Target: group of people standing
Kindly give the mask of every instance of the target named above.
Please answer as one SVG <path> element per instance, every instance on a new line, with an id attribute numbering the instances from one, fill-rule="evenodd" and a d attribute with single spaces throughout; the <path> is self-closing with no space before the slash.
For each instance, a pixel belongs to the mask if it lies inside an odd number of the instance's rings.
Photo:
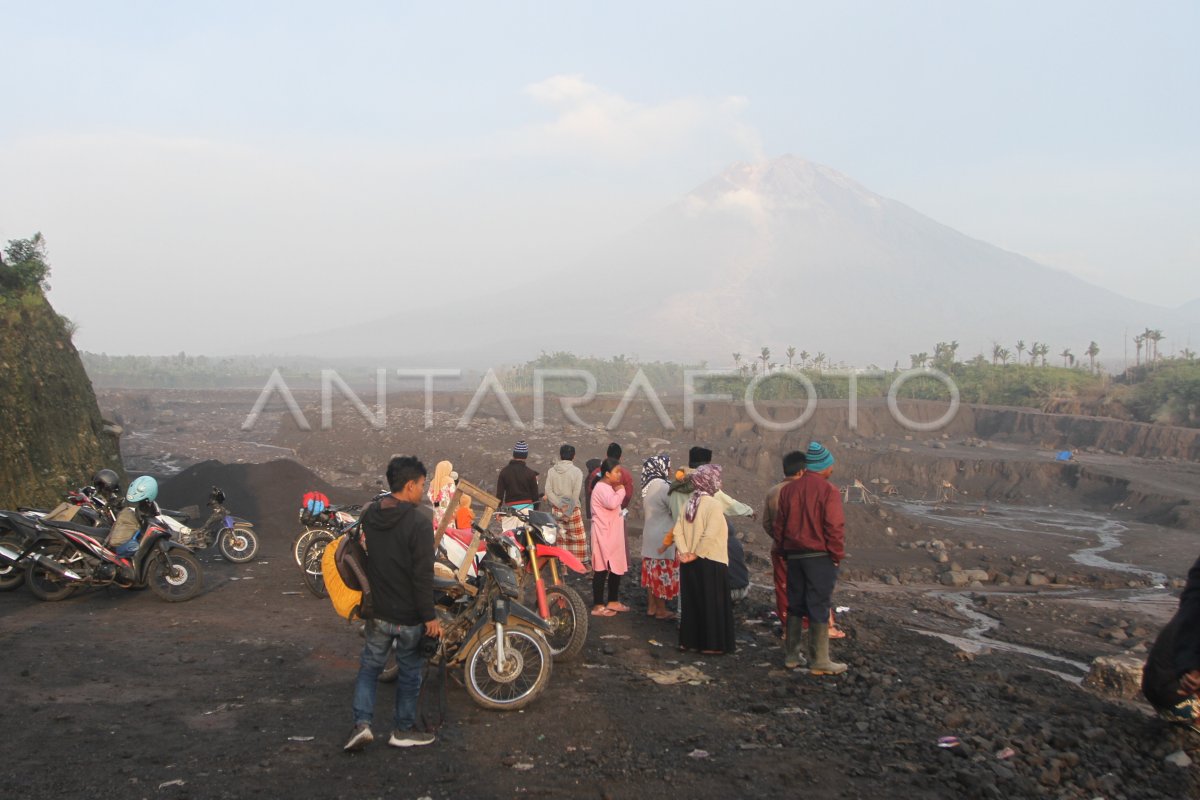
<path id="1" fill-rule="evenodd" d="M 402 748 L 430 744 L 435 736 L 414 730 L 415 705 L 421 682 L 420 638 L 442 634 L 433 607 L 433 540 L 427 532 L 452 512 L 456 528 L 469 528 L 474 517 L 465 494 L 452 510 L 458 478 L 449 461 L 440 461 L 427 488 L 425 466 L 413 457 L 393 457 L 387 468 L 388 491 L 364 510 L 361 520 L 369 551 L 368 573 L 377 609 L 366 625 L 364 648 L 353 701 L 354 727 L 343 749 L 356 752 L 370 744 L 376 681 L 389 649 L 395 649 L 399 672 L 390 745 Z M 687 466 L 672 473 L 669 454 L 650 455 L 643 463 L 639 482 L 645 520 L 641 545 L 641 582 L 648 592 L 648 614 L 661 620 L 679 620 L 679 649 L 710 654 L 732 653 L 736 650 L 733 599 L 745 586 L 731 570 L 741 562 L 739 545 L 727 516 L 753 516 L 753 509 L 723 492 L 722 467 L 712 463 L 711 449 L 692 447 Z M 784 621 L 785 665 L 795 668 L 808 665 L 813 675 L 840 674 L 847 667 L 829 659 L 831 598 L 844 549 L 844 514 L 839 491 L 830 481 L 834 459 L 827 449 L 813 441 L 806 453 L 792 452 L 783 457 L 785 480 L 768 493 L 763 523 L 773 537 L 772 561 L 777 601 Z M 537 473 L 528 466 L 529 446 L 521 440 L 498 478 L 496 495 L 506 506 L 531 507 L 543 499 L 560 525 L 562 546 L 593 568 L 593 616 L 610 617 L 631 610 L 619 600 L 620 582 L 629 569 L 624 522 L 633 494 L 633 476 L 621 464 L 622 449 L 615 442 L 587 476 L 574 464 L 575 448 L 563 444 L 541 494 Z M 1189 660 L 1182 685 L 1193 692 L 1200 673 Z M 586 510 L 591 520 L 590 552 L 583 521 Z M 423 495 L 433 506 L 432 516 L 420 505 Z M 677 599 L 678 617 L 667 604 Z"/>
<path id="2" fill-rule="evenodd" d="M 652 454 L 642 462 L 639 491 L 644 518 L 641 545 L 641 584 L 647 591 L 647 614 L 661 620 L 679 620 L 679 648 L 708 654 L 731 653 L 736 649 L 732 603 L 746 593 L 749 581 L 741 546 L 727 517 L 755 515 L 753 509 L 723 491 L 722 468 L 712 462 L 712 450 L 698 446 L 689 449 L 687 466 L 673 472 L 670 454 Z M 831 600 L 839 564 L 844 556 L 844 517 L 839 490 L 829 481 L 835 459 L 825 447 L 813 441 L 807 452 L 795 451 L 784 456 L 785 479 L 767 495 L 763 524 L 773 541 L 772 562 L 778 610 L 785 641 L 785 664 L 790 667 L 808 666 L 816 674 L 838 674 L 846 668 L 828 657 L 828 640 L 842 635 L 833 624 Z M 619 598 L 622 578 L 629 570 L 624 521 L 634 496 L 633 475 L 621 462 L 623 453 L 619 443 L 610 443 L 603 461 L 589 462 L 587 474 L 574 463 L 576 448 L 565 443 L 547 477 L 544 494 L 539 494 L 537 475 L 527 464 L 529 448 L 523 440 L 515 445 L 511 462 L 500 472 L 496 494 L 506 504 L 532 504 L 543 498 L 559 524 L 562 546 L 593 570 L 593 616 L 610 617 L 631 610 Z M 590 538 L 585 529 L 585 518 L 591 520 Z M 678 600 L 678 615 L 668 605 Z"/>
<path id="3" fill-rule="evenodd" d="M 728 517 L 756 515 L 752 507 L 733 498 L 723 490 L 722 467 L 712 463 L 712 450 L 699 446 L 689 449 L 687 466 L 673 471 L 669 453 L 650 455 L 641 464 L 639 493 L 642 499 L 641 584 L 647 592 L 647 614 L 660 620 L 679 621 L 679 648 L 708 654 L 731 653 L 736 649 L 732 604 L 748 590 L 749 579 L 741 546 Z M 844 556 L 844 514 L 839 490 L 829 480 L 835 460 L 826 448 L 813 441 L 807 452 L 796 451 L 783 456 L 784 481 L 771 489 L 766 498 L 763 525 L 773 542 L 771 557 L 777 607 L 785 643 L 785 665 L 796 668 L 806 666 L 818 674 L 839 674 L 846 666 L 828 659 L 828 639 L 843 636 L 833 623 L 832 596 L 839 564 Z M 549 469 L 542 492 L 538 474 L 528 465 L 529 447 L 523 439 L 514 446 L 511 459 L 498 476 L 495 495 L 508 507 L 531 507 L 542 500 L 559 525 L 560 545 L 592 570 L 593 616 L 612 617 L 631 609 L 619 599 L 622 579 L 629 571 L 625 521 L 635 494 L 633 473 L 622 464 L 622 446 L 611 442 L 602 461 L 589 461 L 587 473 L 575 464 L 576 450 L 570 443 L 560 446 L 558 461 Z M 428 489 L 436 524 L 447 511 L 457 477 L 448 462 L 440 462 Z M 677 600 L 678 614 L 670 607 Z"/>

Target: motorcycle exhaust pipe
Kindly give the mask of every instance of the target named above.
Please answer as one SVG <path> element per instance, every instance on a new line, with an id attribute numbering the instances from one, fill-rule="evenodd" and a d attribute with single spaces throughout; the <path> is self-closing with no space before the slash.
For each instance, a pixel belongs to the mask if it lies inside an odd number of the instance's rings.
<path id="1" fill-rule="evenodd" d="M 36 553 L 29 556 L 32 561 L 66 579 L 76 581 L 81 581 L 82 577 L 72 570 L 63 566 L 53 559 L 40 553 Z"/>
<path id="2" fill-rule="evenodd" d="M 7 564 L 16 565 L 20 558 L 20 552 L 12 549 L 10 545 L 0 543 L 0 560 Z"/>

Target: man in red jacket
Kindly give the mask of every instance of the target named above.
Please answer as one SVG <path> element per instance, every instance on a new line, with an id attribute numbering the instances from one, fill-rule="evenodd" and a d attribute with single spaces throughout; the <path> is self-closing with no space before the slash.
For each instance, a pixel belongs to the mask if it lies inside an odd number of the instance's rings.
<path id="1" fill-rule="evenodd" d="M 812 442 L 806 453 L 806 470 L 801 476 L 788 483 L 780 490 L 777 511 L 773 526 L 773 539 L 787 561 L 788 612 L 785 649 L 785 667 L 794 668 L 805 665 L 801 650 L 803 635 L 801 618 L 806 616 L 811 620 L 807 644 L 810 672 L 814 675 L 837 675 L 846 671 L 848 665 L 832 661 L 829 656 L 829 620 L 838 567 L 844 556 L 844 531 L 845 519 L 840 490 L 828 480 L 833 471 L 834 458 L 819 442 Z"/>

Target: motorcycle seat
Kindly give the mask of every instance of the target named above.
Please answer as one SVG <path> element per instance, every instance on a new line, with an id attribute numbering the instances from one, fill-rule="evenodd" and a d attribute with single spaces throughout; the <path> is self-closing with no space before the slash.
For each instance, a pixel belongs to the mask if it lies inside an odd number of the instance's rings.
<path id="1" fill-rule="evenodd" d="M 435 575 L 433 579 L 433 588 L 436 590 L 446 591 L 456 589 L 460 587 L 458 581 L 452 578 L 446 578 Z"/>

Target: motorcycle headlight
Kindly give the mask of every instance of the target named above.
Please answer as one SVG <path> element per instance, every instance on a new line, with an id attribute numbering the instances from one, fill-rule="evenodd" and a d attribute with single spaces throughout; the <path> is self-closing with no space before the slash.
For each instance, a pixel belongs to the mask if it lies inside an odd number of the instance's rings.
<path id="1" fill-rule="evenodd" d="M 558 530 L 554 525 L 545 525 L 540 528 L 541 536 L 548 545 L 553 545 L 556 543 Z"/>
<path id="2" fill-rule="evenodd" d="M 516 567 L 521 567 L 523 564 L 523 559 L 521 551 L 515 542 L 507 538 L 502 538 L 502 544 L 508 557 Z"/>

